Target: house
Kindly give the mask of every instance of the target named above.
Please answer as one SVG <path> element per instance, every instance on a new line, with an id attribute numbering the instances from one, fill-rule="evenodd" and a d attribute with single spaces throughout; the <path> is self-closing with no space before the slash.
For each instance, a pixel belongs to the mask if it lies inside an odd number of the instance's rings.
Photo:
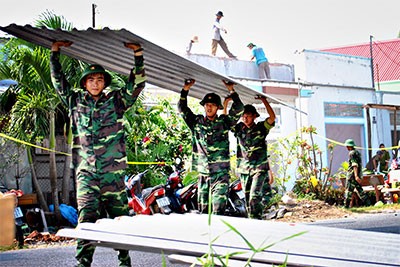
<path id="1" fill-rule="evenodd" d="M 378 91 L 383 91 L 400 92 L 400 38 L 382 41 L 375 41 L 368 43 L 322 49 L 319 51 L 347 55 L 358 56 L 368 58 L 373 66 L 372 70 L 374 78 L 373 81 L 374 82 L 373 87 Z"/>
<path id="2" fill-rule="evenodd" d="M 287 136 L 305 126 L 312 125 L 317 128 L 318 137 L 315 141 L 324 152 L 328 151 L 327 146 L 332 142 L 339 144 L 335 149 L 331 168 L 334 174 L 340 167 L 342 162 L 348 159 L 346 147 L 340 145 L 348 138 L 353 138 L 358 146 L 362 148 L 363 163 L 366 163 L 373 152 L 378 148 L 380 143 L 385 143 L 387 147 L 398 144 L 393 138 L 395 125 L 393 119 L 395 111 L 391 110 L 372 109 L 366 104 L 382 104 L 393 106 L 400 102 L 400 90 L 375 90 L 372 75 L 370 58 L 361 56 L 347 55 L 326 51 L 304 50 L 305 76 L 304 80 L 295 81 L 293 65 L 279 64 L 271 64 L 271 80 L 261 82 L 257 77 L 257 71 L 253 62 L 246 61 L 216 58 L 205 55 L 188 55 L 189 59 L 193 60 L 213 70 L 229 76 L 251 87 L 256 88 L 304 111 L 304 113 L 298 112 L 279 104 L 274 104 L 273 108 L 277 114 L 277 126 L 268 137 L 268 141 L 272 141 L 279 137 Z M 390 70 L 396 66 L 389 66 L 385 71 L 385 76 L 397 80 Z M 329 165 L 329 153 L 325 153 L 321 167 Z M 397 118 L 397 125 L 400 124 Z"/>

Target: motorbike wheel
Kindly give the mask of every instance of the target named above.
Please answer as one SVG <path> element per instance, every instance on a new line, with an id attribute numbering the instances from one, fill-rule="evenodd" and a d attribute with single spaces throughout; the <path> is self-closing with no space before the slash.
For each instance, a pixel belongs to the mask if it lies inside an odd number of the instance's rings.
<path id="1" fill-rule="evenodd" d="M 160 213 L 167 215 L 170 215 L 168 214 L 172 213 L 172 211 L 169 206 L 164 206 L 166 207 L 160 207 L 159 210 L 160 208 Z"/>
<path id="2" fill-rule="evenodd" d="M 236 216 L 241 217 L 247 218 L 248 216 L 248 214 L 246 206 L 245 201 L 244 201 L 240 199 L 236 199 L 235 201 L 234 199 L 235 212 L 234 212 Z"/>

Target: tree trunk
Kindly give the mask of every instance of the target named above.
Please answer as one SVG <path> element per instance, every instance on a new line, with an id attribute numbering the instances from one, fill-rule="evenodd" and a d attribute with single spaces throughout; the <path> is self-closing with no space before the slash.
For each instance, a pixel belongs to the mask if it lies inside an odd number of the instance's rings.
<path id="1" fill-rule="evenodd" d="M 65 159 L 64 171 L 62 189 L 62 202 L 65 204 L 69 205 L 69 194 L 70 190 L 71 172 L 71 166 L 72 157 L 70 156 L 66 156 Z M 72 141 L 72 128 L 68 126 L 68 132 L 66 136 L 66 141 L 68 150 L 67 151 L 68 154 L 72 154 L 72 145 L 71 147 Z"/>
<path id="2" fill-rule="evenodd" d="M 45 199 L 43 195 L 43 193 L 39 185 L 37 178 L 35 167 L 33 163 L 33 159 L 31 151 L 32 151 L 30 147 L 27 147 L 27 153 L 29 165 L 31 170 L 32 180 L 33 185 L 35 190 L 38 197 L 40 206 L 43 211 L 48 212 L 49 210 Z"/>
<path id="3" fill-rule="evenodd" d="M 58 192 L 57 183 L 57 173 L 56 158 L 54 150 L 55 150 L 55 118 L 54 111 L 50 111 L 50 131 L 49 146 L 50 150 L 49 163 L 49 173 L 51 189 L 55 215 L 56 217 L 57 223 L 61 223 L 61 214 L 59 206 Z"/>

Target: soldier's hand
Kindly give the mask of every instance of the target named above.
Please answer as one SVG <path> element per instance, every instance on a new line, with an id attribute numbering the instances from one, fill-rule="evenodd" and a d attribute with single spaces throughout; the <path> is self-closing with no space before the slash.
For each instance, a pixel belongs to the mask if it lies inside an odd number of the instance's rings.
<path id="1" fill-rule="evenodd" d="M 188 91 L 193 84 L 195 83 L 195 79 L 185 79 L 183 89 L 186 91 Z"/>
<path id="2" fill-rule="evenodd" d="M 73 42 L 71 41 L 56 41 L 52 43 L 51 51 L 55 51 L 55 52 L 59 51 L 59 48 L 62 47 L 67 47 L 71 46 Z"/>
<path id="3" fill-rule="evenodd" d="M 266 97 L 261 95 L 258 95 L 254 98 L 257 99 L 262 99 L 260 100 L 265 99 L 266 99 Z"/>
<path id="4" fill-rule="evenodd" d="M 228 81 L 222 80 L 224 84 L 230 93 L 232 93 L 234 90 L 234 84 L 236 84 L 230 81 Z"/>
<path id="5" fill-rule="evenodd" d="M 130 43 L 126 42 L 125 44 L 124 42 L 124 46 L 134 51 L 135 55 L 142 51 L 143 51 L 143 50 L 140 44 L 136 43 Z"/>

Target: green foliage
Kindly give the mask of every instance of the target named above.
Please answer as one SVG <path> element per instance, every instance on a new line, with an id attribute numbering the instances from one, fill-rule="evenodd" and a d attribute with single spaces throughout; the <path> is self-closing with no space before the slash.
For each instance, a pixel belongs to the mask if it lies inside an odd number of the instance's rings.
<path id="1" fill-rule="evenodd" d="M 289 167 L 293 162 L 297 162 L 296 171 L 296 180 L 292 191 L 300 198 L 313 199 L 317 199 L 325 201 L 331 204 L 339 204 L 343 203 L 343 199 L 344 189 L 341 180 L 345 179 L 346 171 L 346 162 L 342 164 L 342 167 L 337 174 L 331 175 L 330 169 L 333 157 L 334 144 L 328 144 L 329 162 L 329 167 L 322 167 L 322 158 L 323 154 L 318 145 L 314 143 L 314 136 L 317 132 L 315 127 L 311 126 L 301 128 L 301 134 L 297 134 L 292 137 L 281 139 L 269 146 L 270 150 L 268 155 L 271 155 L 270 164 L 278 169 L 275 181 L 282 185 L 291 178 L 287 173 Z M 284 192 L 286 187 L 282 186 Z"/>
<path id="2" fill-rule="evenodd" d="M 170 103 L 166 100 L 160 100 L 156 105 L 146 108 L 143 103 L 143 95 L 135 104 L 132 108 L 125 113 L 126 122 L 125 127 L 127 138 L 127 147 L 128 161 L 144 163 L 164 162 L 167 164 L 130 164 L 128 171 L 130 173 L 136 173 L 144 171 L 146 169 L 151 169 L 144 181 L 145 186 L 151 186 L 165 182 L 166 177 L 172 170 L 171 165 L 177 156 L 186 161 L 191 152 L 191 133 L 180 116 Z"/>
<path id="3" fill-rule="evenodd" d="M 293 163 L 296 159 L 296 152 L 300 137 L 297 135 L 293 137 L 278 138 L 277 141 L 268 145 L 268 151 L 270 167 L 273 169 L 276 169 L 275 178 L 275 182 L 278 187 L 278 191 L 285 192 L 286 188 L 285 183 L 289 181 L 293 177 L 289 174 L 289 170 Z"/>

